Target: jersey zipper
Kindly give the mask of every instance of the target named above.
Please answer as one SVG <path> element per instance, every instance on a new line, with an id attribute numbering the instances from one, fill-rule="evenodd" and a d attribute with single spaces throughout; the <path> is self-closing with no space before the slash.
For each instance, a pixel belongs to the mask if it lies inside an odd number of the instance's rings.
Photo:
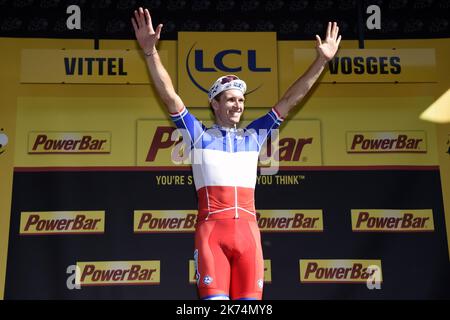
<path id="1" fill-rule="evenodd" d="M 237 192 L 237 187 L 236 185 L 234 186 L 235 192 L 235 217 L 233 218 L 237 219 L 239 218 L 238 209 Z M 230 148 L 230 152 L 234 152 L 233 147 L 233 145 L 231 139 L 231 129 L 228 129 L 227 131 L 229 140 Z"/>

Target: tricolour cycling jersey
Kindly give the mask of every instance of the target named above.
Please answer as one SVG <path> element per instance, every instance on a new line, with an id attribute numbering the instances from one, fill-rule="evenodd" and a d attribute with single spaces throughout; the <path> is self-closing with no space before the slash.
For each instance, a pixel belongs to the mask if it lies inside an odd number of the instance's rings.
<path id="1" fill-rule="evenodd" d="M 184 129 L 183 138 L 190 143 L 191 152 L 193 152 L 192 165 L 194 181 L 198 196 L 199 203 L 198 222 L 210 219 L 242 218 L 256 221 L 254 199 L 254 191 L 256 183 L 258 158 L 259 154 L 264 143 L 273 130 L 277 129 L 283 120 L 273 107 L 267 114 L 250 123 L 247 127 L 241 129 L 221 127 L 217 125 L 207 128 L 184 107 L 180 112 L 170 115 L 178 129 Z"/>

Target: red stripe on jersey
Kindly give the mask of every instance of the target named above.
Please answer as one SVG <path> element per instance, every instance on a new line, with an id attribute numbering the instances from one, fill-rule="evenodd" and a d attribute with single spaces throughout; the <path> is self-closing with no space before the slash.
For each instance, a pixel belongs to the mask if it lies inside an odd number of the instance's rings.
<path id="1" fill-rule="evenodd" d="M 173 113 L 174 112 L 170 112 L 168 113 L 172 116 L 176 116 L 181 114 L 185 109 L 184 105 L 182 109 L 178 111 Z"/>
<path id="2" fill-rule="evenodd" d="M 284 119 L 285 118 L 281 116 L 278 110 L 277 111 L 275 107 L 272 108 L 272 109 L 276 115 L 279 119 L 279 120 L 283 121 Z"/>

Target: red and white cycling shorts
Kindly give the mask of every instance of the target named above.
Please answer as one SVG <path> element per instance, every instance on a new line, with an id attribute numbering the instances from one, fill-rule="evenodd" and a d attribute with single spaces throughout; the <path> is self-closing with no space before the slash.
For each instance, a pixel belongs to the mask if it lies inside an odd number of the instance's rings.
<path id="1" fill-rule="evenodd" d="M 240 218 L 212 219 L 199 222 L 197 226 L 195 238 L 195 251 L 194 255 L 196 267 L 196 277 L 200 299 L 211 299 L 230 298 L 234 300 L 239 299 L 261 299 L 263 290 L 264 264 L 261 245 L 260 232 L 254 216 L 247 217 L 241 216 Z"/>

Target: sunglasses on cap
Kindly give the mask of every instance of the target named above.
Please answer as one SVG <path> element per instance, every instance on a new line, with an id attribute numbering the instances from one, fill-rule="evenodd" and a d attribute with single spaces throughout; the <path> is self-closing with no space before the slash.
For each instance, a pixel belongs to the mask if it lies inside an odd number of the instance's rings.
<path id="1" fill-rule="evenodd" d="M 235 80 L 236 80 L 240 79 L 236 76 L 234 75 L 227 75 L 222 77 L 220 82 L 221 84 L 225 84 Z"/>
<path id="2" fill-rule="evenodd" d="M 208 93 L 208 98 L 211 103 L 212 99 L 223 91 L 231 89 L 235 89 L 240 90 L 244 95 L 246 91 L 246 85 L 244 81 L 240 79 L 235 75 L 224 75 L 226 76 L 219 77 L 209 90 Z"/>

